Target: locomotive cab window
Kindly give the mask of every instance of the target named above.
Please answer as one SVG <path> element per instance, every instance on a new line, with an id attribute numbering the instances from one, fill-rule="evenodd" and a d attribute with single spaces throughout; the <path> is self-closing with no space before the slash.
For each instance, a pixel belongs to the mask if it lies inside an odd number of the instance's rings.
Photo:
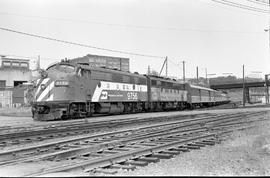
<path id="1" fill-rule="evenodd" d="M 75 72 L 75 67 L 70 65 L 62 64 L 58 64 L 60 65 L 54 65 L 50 67 L 47 69 L 48 71 L 51 70 L 56 70 L 67 73 L 71 73 Z"/>
<path id="2" fill-rule="evenodd" d="M 90 71 L 86 70 L 82 70 L 82 76 L 87 77 L 85 78 L 90 78 Z"/>

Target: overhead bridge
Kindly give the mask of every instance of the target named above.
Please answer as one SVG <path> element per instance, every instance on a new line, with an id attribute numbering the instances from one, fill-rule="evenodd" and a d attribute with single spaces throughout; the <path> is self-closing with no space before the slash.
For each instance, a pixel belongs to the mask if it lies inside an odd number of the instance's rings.
<path id="1" fill-rule="evenodd" d="M 269 103 L 269 94 L 268 87 L 270 84 L 270 83 L 267 79 L 267 86 L 265 81 L 257 82 L 245 82 L 244 85 L 244 92 L 245 96 L 244 100 L 248 102 L 250 102 L 250 98 L 249 89 L 251 87 L 266 87 L 265 91 L 266 95 L 266 102 Z M 243 88 L 243 83 L 232 83 L 228 84 L 222 84 L 210 85 L 210 88 L 213 89 L 217 90 L 228 89 L 232 89 Z"/>
<path id="2" fill-rule="evenodd" d="M 210 85 L 210 88 L 213 89 L 230 89 L 243 88 L 243 83 L 232 83 L 228 84 L 222 84 Z M 264 81 L 260 82 L 245 82 L 245 88 L 248 87 L 246 88 L 255 87 L 264 87 L 266 86 Z M 267 85 L 268 85 L 269 87 L 270 83 L 269 81 Z"/>

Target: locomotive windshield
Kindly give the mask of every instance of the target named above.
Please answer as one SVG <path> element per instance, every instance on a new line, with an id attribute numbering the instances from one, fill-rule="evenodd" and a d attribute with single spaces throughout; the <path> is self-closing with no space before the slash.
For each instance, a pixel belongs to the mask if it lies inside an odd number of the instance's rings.
<path id="1" fill-rule="evenodd" d="M 53 70 L 55 70 L 67 73 L 71 73 L 75 72 L 75 67 L 70 65 L 64 64 L 57 64 L 55 65 L 54 65 L 50 67 L 47 69 L 48 71 Z"/>

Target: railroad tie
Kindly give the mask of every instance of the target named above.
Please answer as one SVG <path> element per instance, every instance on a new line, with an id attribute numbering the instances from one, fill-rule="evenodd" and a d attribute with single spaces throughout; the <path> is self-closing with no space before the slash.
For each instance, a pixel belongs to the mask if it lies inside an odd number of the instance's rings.
<path id="1" fill-rule="evenodd" d="M 169 159 L 173 157 L 173 155 L 172 154 L 160 153 L 155 153 L 150 156 L 155 157 L 162 159 Z"/>
<path id="2" fill-rule="evenodd" d="M 144 161 L 130 160 L 126 161 L 125 164 L 128 164 L 138 166 L 147 166 L 148 164 L 148 162 Z"/>
<path id="3" fill-rule="evenodd" d="M 189 149 L 187 148 L 181 147 L 177 147 L 179 148 L 173 148 L 174 150 L 184 152 L 189 152 Z"/>
<path id="4" fill-rule="evenodd" d="M 105 150 L 101 153 L 110 154 L 115 154 L 120 152 L 108 150 Z"/>
<path id="5" fill-rule="evenodd" d="M 201 147 L 205 147 L 206 145 L 202 143 L 196 142 L 189 145 Z"/>
<path id="6" fill-rule="evenodd" d="M 171 138 L 163 138 L 165 139 L 161 139 L 158 141 L 167 142 L 171 142 L 178 141 L 180 139 L 174 138 L 175 139 Z"/>
<path id="7" fill-rule="evenodd" d="M 103 168 L 99 168 L 97 169 L 93 172 L 98 173 L 111 174 L 116 174 L 118 171 L 114 169 L 110 169 L 106 168 L 102 169 Z"/>
<path id="8" fill-rule="evenodd" d="M 189 149 L 200 149 L 200 147 L 199 146 L 191 145 L 185 145 L 184 147 L 188 148 Z"/>
<path id="9" fill-rule="evenodd" d="M 139 148 L 143 148 L 142 147 L 138 145 L 137 146 L 133 145 L 135 146 L 131 145 L 128 145 L 124 147 L 126 148 L 135 149 Z M 143 146 L 143 145 L 142 144 L 142 146 Z"/>
<path id="10" fill-rule="evenodd" d="M 207 142 L 221 143 L 221 141 L 217 139 L 206 139 L 208 140 L 203 140 Z"/>
<path id="11" fill-rule="evenodd" d="M 203 144 L 210 145 L 215 145 L 215 142 L 213 141 L 204 141 L 206 140 L 202 141 Z"/>
<path id="12" fill-rule="evenodd" d="M 180 151 L 174 150 L 164 150 L 166 151 L 162 151 L 162 153 L 169 154 L 173 154 L 177 155 L 180 154 Z"/>
<path id="13" fill-rule="evenodd" d="M 140 143 L 137 145 L 148 146 L 156 146 L 158 144 L 150 143 Z"/>
<path id="14" fill-rule="evenodd" d="M 137 168 L 133 165 L 124 165 L 118 164 L 114 164 L 110 166 L 110 168 L 123 169 L 129 170 L 133 170 Z"/>
<path id="15" fill-rule="evenodd" d="M 155 157 L 141 157 L 137 159 L 140 161 L 151 162 L 152 162 L 156 163 L 157 161 L 158 163 L 159 159 Z"/>
<path id="16" fill-rule="evenodd" d="M 131 151 L 129 149 L 119 148 L 115 148 L 112 150 L 117 151 Z"/>

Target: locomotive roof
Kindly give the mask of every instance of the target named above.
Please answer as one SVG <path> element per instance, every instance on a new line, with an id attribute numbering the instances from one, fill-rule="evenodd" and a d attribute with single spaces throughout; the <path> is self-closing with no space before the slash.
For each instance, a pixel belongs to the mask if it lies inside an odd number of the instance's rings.
<path id="1" fill-rule="evenodd" d="M 152 80 L 153 78 L 160 81 L 165 81 L 175 83 L 181 84 L 185 84 L 185 82 L 179 81 L 169 78 L 160 77 L 160 76 L 149 75 L 149 76 Z"/>
<path id="2" fill-rule="evenodd" d="M 142 74 L 128 72 L 119 70 L 116 70 L 108 68 L 104 68 L 94 67 L 86 65 L 79 64 L 80 67 L 87 70 L 92 70 L 105 72 L 116 73 L 120 73 L 124 75 L 128 75 L 132 76 L 141 77 L 145 78 L 146 77 Z"/>
<path id="3" fill-rule="evenodd" d="M 120 73 L 124 75 L 134 76 L 139 77 L 145 78 L 146 76 L 145 74 L 141 74 L 128 72 L 119 70 L 116 70 L 108 68 L 103 68 L 95 67 L 78 63 L 76 63 L 72 61 L 66 60 L 62 60 L 64 61 L 54 63 L 50 65 L 47 69 L 53 66 L 53 65 L 60 64 L 64 64 L 76 66 L 80 66 L 82 69 L 91 70 L 106 72 L 115 73 Z M 154 79 L 162 81 L 173 82 L 171 83 L 185 84 L 185 82 L 173 80 L 173 79 L 161 77 L 158 76 L 148 75 L 151 79 Z"/>
<path id="4" fill-rule="evenodd" d="M 193 88 L 205 90 L 211 91 L 215 91 L 216 93 L 216 90 L 213 90 L 213 89 L 200 86 L 198 86 L 190 84 L 190 87 Z"/>

